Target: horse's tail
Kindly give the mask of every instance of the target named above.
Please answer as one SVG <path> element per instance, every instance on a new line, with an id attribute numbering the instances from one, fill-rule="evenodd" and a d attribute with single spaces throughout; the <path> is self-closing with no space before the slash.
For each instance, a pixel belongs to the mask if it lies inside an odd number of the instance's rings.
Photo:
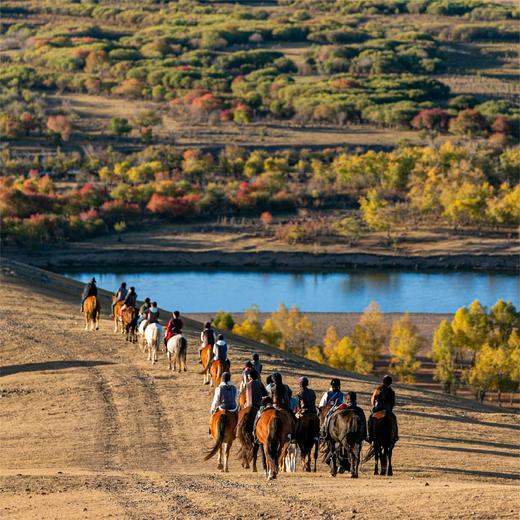
<path id="1" fill-rule="evenodd" d="M 375 451 L 373 445 L 371 445 L 368 451 L 365 456 L 361 462 L 362 466 L 364 464 L 374 457 L 375 453 Z"/>
<path id="2" fill-rule="evenodd" d="M 206 461 L 213 457 L 218 451 L 221 447 L 223 443 L 224 439 L 226 426 L 227 422 L 227 416 L 224 412 L 219 418 L 217 428 L 217 436 L 215 444 L 211 450 L 205 455 L 204 460 Z"/>
<path id="3" fill-rule="evenodd" d="M 279 447 L 279 437 L 281 430 L 282 426 L 282 422 L 279 417 L 275 416 L 271 424 L 268 436 L 267 443 L 267 457 L 275 469 L 278 465 Z"/>

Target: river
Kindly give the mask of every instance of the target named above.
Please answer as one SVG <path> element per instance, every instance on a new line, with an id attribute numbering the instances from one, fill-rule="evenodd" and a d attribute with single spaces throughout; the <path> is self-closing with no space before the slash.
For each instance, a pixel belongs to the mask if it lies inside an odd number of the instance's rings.
<path id="1" fill-rule="evenodd" d="M 514 274 L 473 272 L 432 272 L 356 270 L 337 272 L 275 272 L 222 270 L 192 271 L 188 270 L 168 271 L 115 272 L 115 271 L 94 272 L 76 271 L 60 271 L 66 276 L 85 282 L 95 275 L 99 287 L 113 291 L 125 280 L 129 286 L 135 286 L 140 300 L 148 296 L 162 307 L 170 309 L 177 308 L 185 313 L 212 312 L 222 309 L 233 312 L 239 312 L 256 303 L 263 312 L 274 311 L 281 302 L 288 306 L 295 304 L 304 312 L 360 312 L 372 301 L 376 301 L 384 312 L 450 313 L 478 298 L 483 305 L 491 306 L 500 298 L 511 301 L 518 307 L 519 295 L 518 277 Z"/>

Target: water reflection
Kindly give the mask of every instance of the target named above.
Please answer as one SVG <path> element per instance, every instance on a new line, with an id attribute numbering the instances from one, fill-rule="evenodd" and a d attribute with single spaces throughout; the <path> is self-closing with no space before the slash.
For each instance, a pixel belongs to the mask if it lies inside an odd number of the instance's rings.
<path id="1" fill-rule="evenodd" d="M 139 297 L 148 296 L 159 301 L 162 306 L 179 308 L 186 312 L 203 312 L 221 309 L 240 311 L 255 303 L 264 311 L 274 311 L 281 302 L 289 305 L 297 304 L 302 310 L 326 312 L 360 312 L 372 301 L 378 302 L 384 312 L 452 312 L 478 298 L 486 306 L 493 305 L 499 297 L 518 304 L 519 294 L 517 277 L 513 274 L 394 271 L 365 271 L 357 270 L 348 272 L 304 272 L 188 271 L 162 272 L 69 272 L 63 274 L 84 281 L 95 275 L 101 287 L 114 291 L 122 281 L 136 286 Z"/>

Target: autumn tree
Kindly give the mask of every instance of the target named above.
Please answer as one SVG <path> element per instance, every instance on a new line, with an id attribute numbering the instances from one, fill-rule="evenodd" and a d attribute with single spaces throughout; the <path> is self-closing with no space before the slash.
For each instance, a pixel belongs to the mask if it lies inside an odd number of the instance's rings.
<path id="1" fill-rule="evenodd" d="M 212 323 L 217 329 L 226 330 L 232 330 L 234 326 L 234 320 L 231 314 L 222 310 L 221 310 L 216 313 Z"/>
<path id="2" fill-rule="evenodd" d="M 113 117 L 110 121 L 108 127 L 109 132 L 119 137 L 125 136 L 131 132 L 132 128 L 127 118 Z"/>
<path id="3" fill-rule="evenodd" d="M 47 123 L 47 127 L 50 132 L 60 137 L 62 141 L 67 141 L 70 137 L 72 130 L 72 126 L 70 121 L 68 117 L 64 115 L 57 115 L 53 116 L 49 116 Z"/>
<path id="4" fill-rule="evenodd" d="M 383 315 L 378 305 L 373 301 L 365 310 L 354 328 L 351 336 L 353 344 L 359 352 L 360 361 L 358 363 L 358 371 L 365 373 L 370 373 L 373 369 L 375 362 L 379 357 L 388 337 L 388 328 L 385 323 Z"/>
<path id="5" fill-rule="evenodd" d="M 312 321 L 300 312 L 297 306 L 292 306 L 289 310 L 283 303 L 271 316 L 273 323 L 282 335 L 280 343 L 280 349 L 298 353 L 304 357 L 307 348 L 313 345 L 314 339 L 314 333 Z"/>
<path id="6" fill-rule="evenodd" d="M 390 366 L 391 371 L 399 377 L 400 381 L 407 383 L 413 383 L 415 380 L 415 375 L 421 364 L 417 359 L 417 355 L 419 350 L 423 344 L 424 340 L 419 334 L 417 328 L 411 321 L 409 314 L 405 314 L 402 318 L 393 323 L 390 335 L 389 349 L 392 356 Z"/>
<path id="7" fill-rule="evenodd" d="M 461 350 L 471 353 L 474 362 L 476 354 L 488 340 L 489 324 L 486 310 L 477 299 L 468 307 L 462 307 L 457 310 L 452 321 L 452 328 L 455 334 L 455 337 Z"/>
<path id="8" fill-rule="evenodd" d="M 432 351 L 431 353 L 433 361 L 436 363 L 434 375 L 434 379 L 442 383 L 444 392 L 450 394 L 456 390 L 457 378 L 457 371 L 456 360 L 458 352 L 458 347 L 454 333 L 451 326 L 446 320 L 442 320 L 434 333 Z"/>

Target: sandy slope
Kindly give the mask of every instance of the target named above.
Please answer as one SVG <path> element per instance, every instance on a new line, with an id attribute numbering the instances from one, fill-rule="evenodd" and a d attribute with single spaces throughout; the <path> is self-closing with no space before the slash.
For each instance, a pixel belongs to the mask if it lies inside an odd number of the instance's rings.
<path id="1" fill-rule="evenodd" d="M 202 462 L 202 450 L 209 445 L 207 430 L 209 390 L 201 385 L 195 356 L 197 323 L 188 322 L 189 373 L 173 376 L 166 370 L 164 358 L 152 369 L 136 347 L 113 335 L 109 319 L 103 319 L 100 332 L 84 332 L 77 303 L 78 285 L 53 274 L 4 262 L 2 267 L 0 329 L 0 519 L 9 518 L 313 518 L 434 518 L 518 518 L 519 501 L 517 448 L 520 428 L 518 417 L 465 401 L 398 386 L 401 440 L 395 451 L 395 476 L 391 478 L 373 477 L 371 464 L 365 467 L 356 482 L 343 475 L 332 479 L 322 464 L 317 474 L 282 475 L 276 482 L 266 483 L 262 476 L 244 472 L 233 456 L 230 474 L 222 475 L 215 470 L 216 462 Z M 302 372 L 310 376 L 313 387 L 322 392 L 334 371 L 281 355 L 273 349 L 232 338 L 232 362 L 237 368 L 256 347 L 261 354 L 267 371 L 279 368 L 292 386 Z M 346 386 L 358 391 L 365 406 L 373 380 L 342 374 Z"/>

